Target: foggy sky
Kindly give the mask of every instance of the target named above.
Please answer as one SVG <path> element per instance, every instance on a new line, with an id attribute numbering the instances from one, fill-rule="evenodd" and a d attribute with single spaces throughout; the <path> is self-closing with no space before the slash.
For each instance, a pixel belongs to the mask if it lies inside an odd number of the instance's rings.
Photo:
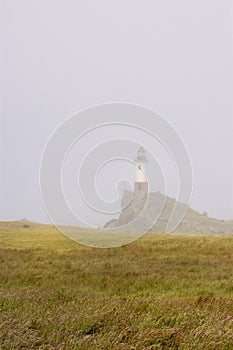
<path id="1" fill-rule="evenodd" d="M 233 141 L 233 108 L 232 97 L 233 79 L 232 2 L 216 0 L 160 0 L 146 1 L 131 0 L 105 1 L 43 0 L 38 1 L 22 0 L 1 0 L 1 49 L 2 53 L 1 70 L 1 186 L 0 220 L 8 220 L 24 218 L 47 223 L 48 219 L 42 204 L 39 187 L 39 169 L 42 152 L 52 132 L 72 114 L 96 104 L 122 101 L 145 106 L 156 111 L 172 123 L 183 139 L 190 154 L 193 166 L 194 186 L 191 207 L 200 211 L 206 210 L 210 216 L 221 218 L 233 218 L 233 161 L 232 157 Z"/>

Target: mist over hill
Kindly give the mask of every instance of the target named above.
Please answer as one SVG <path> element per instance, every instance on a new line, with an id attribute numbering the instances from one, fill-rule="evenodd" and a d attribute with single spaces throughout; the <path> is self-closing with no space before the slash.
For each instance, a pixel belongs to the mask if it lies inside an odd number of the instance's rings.
<path id="1" fill-rule="evenodd" d="M 118 228 L 122 230 L 134 232 L 144 232 L 150 223 L 153 223 L 148 232 L 162 233 L 166 232 L 166 227 L 168 223 L 175 205 L 176 204 L 176 200 L 159 192 L 152 192 L 148 194 L 148 199 L 146 198 L 147 194 L 140 191 L 134 191 L 133 193 L 129 191 L 125 191 L 122 198 L 121 204 L 122 210 L 119 218 L 107 222 L 104 228 Z M 233 234 L 233 220 L 220 220 L 209 217 L 206 212 L 200 213 L 188 207 L 185 216 L 173 233 L 202 234 Z M 147 200 L 147 210 L 142 210 Z M 140 216 L 139 220 L 136 219 Z"/>

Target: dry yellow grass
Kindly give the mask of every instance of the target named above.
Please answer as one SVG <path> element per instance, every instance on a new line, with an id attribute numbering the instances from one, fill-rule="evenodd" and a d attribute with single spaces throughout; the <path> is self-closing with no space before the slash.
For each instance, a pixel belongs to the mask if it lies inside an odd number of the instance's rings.
<path id="1" fill-rule="evenodd" d="M 117 248 L 105 249 L 90 248 L 79 245 L 65 237 L 52 226 L 27 224 L 19 223 L 0 224 L 1 259 L 1 332 L 0 349 L 194 349 L 233 349 L 233 236 L 193 236 L 147 235 L 132 244 Z"/>

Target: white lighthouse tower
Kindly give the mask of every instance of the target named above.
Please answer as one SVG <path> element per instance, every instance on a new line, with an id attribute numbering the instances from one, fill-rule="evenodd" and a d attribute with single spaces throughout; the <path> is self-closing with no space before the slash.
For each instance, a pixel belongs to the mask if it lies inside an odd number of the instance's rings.
<path id="1" fill-rule="evenodd" d="M 146 192 L 147 194 L 148 190 L 148 183 L 146 175 L 147 165 L 148 160 L 147 159 L 145 153 L 145 151 L 143 147 L 139 147 L 137 157 L 135 160 L 136 164 L 135 175 L 135 191 Z"/>

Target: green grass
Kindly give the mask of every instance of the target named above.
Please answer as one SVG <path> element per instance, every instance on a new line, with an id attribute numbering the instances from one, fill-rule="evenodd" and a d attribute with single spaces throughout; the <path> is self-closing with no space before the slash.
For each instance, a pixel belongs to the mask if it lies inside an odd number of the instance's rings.
<path id="1" fill-rule="evenodd" d="M 100 249 L 81 246 L 65 237 L 54 228 L 50 226 L 30 224 L 30 228 L 24 228 L 19 224 L 0 224 L 0 240 L 1 244 L 0 259 L 1 265 L 0 274 L 2 283 L 1 292 L 1 332 L 0 349 L 160 349 L 233 349 L 233 236 L 197 236 L 147 235 L 135 242 L 118 248 Z"/>

